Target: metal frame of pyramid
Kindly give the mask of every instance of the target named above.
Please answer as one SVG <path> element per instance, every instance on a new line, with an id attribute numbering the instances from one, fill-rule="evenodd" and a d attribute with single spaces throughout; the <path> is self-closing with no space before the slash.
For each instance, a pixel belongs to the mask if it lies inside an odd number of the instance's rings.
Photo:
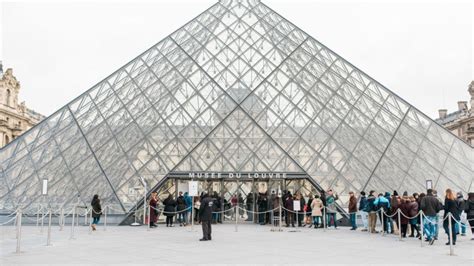
<path id="1" fill-rule="evenodd" d="M 275 171 L 306 174 L 317 188 L 332 188 L 342 195 L 339 204 L 343 206 L 347 203 L 347 192 L 364 190 L 420 192 L 425 190 L 425 180 L 432 180 L 435 188 L 442 190 L 448 187 L 465 192 L 472 190 L 474 175 L 474 150 L 395 94 L 259 1 L 228 1 L 216 3 L 191 21 L 140 55 L 0 150 L 0 209 L 11 210 L 21 205 L 27 213 L 36 211 L 35 203 L 50 204 L 54 207 L 69 206 L 78 202 L 88 203 L 92 195 L 98 193 L 109 205 L 126 213 L 138 203 L 129 191 L 143 179 L 154 189 L 165 181 L 168 174 L 177 171 L 250 171 Z M 50 188 L 47 199 L 39 197 L 42 179 L 49 179 Z"/>

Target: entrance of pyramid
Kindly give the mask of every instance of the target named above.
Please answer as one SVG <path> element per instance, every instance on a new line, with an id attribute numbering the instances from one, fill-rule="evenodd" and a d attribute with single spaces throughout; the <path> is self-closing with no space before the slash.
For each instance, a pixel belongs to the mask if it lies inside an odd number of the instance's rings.
<path id="1" fill-rule="evenodd" d="M 285 208 L 285 204 L 283 201 L 284 195 L 289 192 L 296 201 L 297 196 L 301 204 L 300 213 L 304 214 L 305 204 L 316 195 L 320 194 L 318 189 L 309 179 L 306 174 L 262 173 L 170 173 L 167 180 L 158 188 L 153 191 L 157 192 L 161 202 L 171 195 L 172 198 L 176 199 L 190 190 L 190 182 L 197 182 L 197 186 L 198 196 L 192 198 L 195 203 L 203 194 L 208 193 L 214 198 L 216 203 L 215 212 L 213 218 L 215 223 L 235 222 L 237 214 L 239 222 L 266 224 L 276 223 L 279 218 L 279 211 Z"/>

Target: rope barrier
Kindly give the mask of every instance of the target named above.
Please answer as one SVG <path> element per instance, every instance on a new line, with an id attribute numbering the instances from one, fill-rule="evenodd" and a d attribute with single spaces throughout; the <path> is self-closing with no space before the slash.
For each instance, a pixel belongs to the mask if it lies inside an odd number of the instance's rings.
<path id="1" fill-rule="evenodd" d="M 279 207 L 275 208 L 271 210 L 269 210 L 262 212 L 255 211 L 251 211 L 239 206 L 236 207 L 238 208 L 253 214 L 261 214 L 275 212 L 273 211 L 278 210 L 281 208 Z"/>
<path id="2" fill-rule="evenodd" d="M 165 213 L 172 214 L 177 214 L 181 213 L 186 212 L 192 208 L 191 206 L 179 211 L 174 212 L 164 211 L 164 209 L 155 208 L 155 207 L 148 205 L 147 206 L 153 209 L 161 212 L 163 214 L 167 214 Z"/>
<path id="3" fill-rule="evenodd" d="M 415 215 L 414 217 L 410 217 L 404 214 L 403 211 L 400 211 L 401 215 L 408 219 L 413 219 L 419 216 L 419 214 Z"/>

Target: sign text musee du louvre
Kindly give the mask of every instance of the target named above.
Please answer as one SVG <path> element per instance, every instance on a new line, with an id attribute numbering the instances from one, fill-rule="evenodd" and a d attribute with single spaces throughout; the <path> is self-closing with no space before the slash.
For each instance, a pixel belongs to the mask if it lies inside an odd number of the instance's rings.
<path id="1" fill-rule="evenodd" d="M 287 174 L 285 173 L 272 173 L 274 172 L 266 173 L 235 173 L 207 172 L 190 172 L 189 174 L 188 172 L 188 177 L 192 179 L 215 179 L 228 178 L 233 179 L 231 178 L 238 179 L 278 179 L 283 178 L 284 180 L 287 176 Z"/>

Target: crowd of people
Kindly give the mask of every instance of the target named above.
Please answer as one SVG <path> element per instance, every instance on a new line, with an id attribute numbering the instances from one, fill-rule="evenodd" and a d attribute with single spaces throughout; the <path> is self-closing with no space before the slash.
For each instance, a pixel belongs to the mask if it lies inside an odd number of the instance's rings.
<path id="1" fill-rule="evenodd" d="M 363 190 L 358 200 L 352 192 L 349 201 L 349 212 L 351 217 L 352 229 L 358 229 L 355 220 L 355 216 L 358 212 L 361 216 L 364 228 L 362 230 L 372 233 L 378 233 L 375 229 L 377 219 L 377 215 L 382 225 L 382 230 L 388 234 L 400 234 L 403 238 L 407 237 L 408 229 L 410 232 L 409 237 L 416 237 L 421 239 L 421 222 L 423 222 L 423 233 L 427 242 L 431 245 L 438 239 L 439 231 L 439 213 L 444 210 L 443 219 L 443 227 L 449 239 L 452 239 L 452 244 L 456 245 L 457 235 L 466 235 L 467 226 L 471 228 L 471 232 L 474 233 L 474 193 L 469 193 L 466 200 L 461 192 L 455 193 L 450 189 L 445 190 L 445 197 L 444 201 L 438 197 L 436 190 L 428 189 L 426 193 L 414 193 L 410 196 L 406 191 L 400 196 L 396 190 L 391 194 L 388 192 L 376 194 L 375 191 L 370 191 L 368 196 Z M 424 215 L 421 219 L 420 209 Z M 466 219 L 461 219 L 464 214 Z M 451 224 L 451 230 L 449 230 L 449 224 Z M 452 231 L 452 236 L 448 235 Z M 450 212 L 451 216 L 447 217 Z M 450 244 L 449 240 L 446 245 Z"/>
<path id="2" fill-rule="evenodd" d="M 192 197 L 187 193 L 180 192 L 176 200 L 171 194 L 161 203 L 156 192 L 152 193 L 149 201 L 150 215 L 149 219 L 150 227 L 155 228 L 160 214 L 166 215 L 166 227 L 172 227 L 176 216 L 176 221 L 182 226 L 186 226 L 193 218 L 196 223 L 201 223 L 200 215 L 201 203 L 206 195 L 212 203 L 212 216 L 211 223 L 222 223 L 224 218 L 235 219 L 236 214 L 247 221 L 255 221 L 262 225 L 269 224 L 277 225 L 280 219 L 285 222 L 286 227 L 305 226 L 317 228 L 334 226 L 337 230 L 338 219 L 336 215 L 339 211 L 336 202 L 339 198 L 337 194 L 330 189 L 326 192 L 322 191 L 320 195 L 309 195 L 305 198 L 300 192 L 293 194 L 289 191 L 284 191 L 280 194 L 273 191 L 269 194 L 265 193 L 249 193 L 245 199 L 239 194 L 235 194 L 228 200 L 222 197 L 216 191 L 209 195 L 202 193 L 200 197 Z M 474 236 L 474 193 L 470 191 L 466 200 L 461 192 L 456 193 L 450 189 L 445 190 L 445 200 L 439 198 L 436 190 L 428 189 L 426 193 L 414 193 L 410 196 L 406 191 L 400 196 L 397 191 L 381 193 L 377 193 L 373 190 L 366 194 L 363 190 L 357 198 L 354 192 L 349 192 L 349 199 L 348 210 L 352 230 L 358 230 L 357 216 L 361 216 L 363 231 L 378 233 L 375 226 L 379 218 L 384 233 L 391 234 L 400 234 L 403 238 L 410 237 L 422 239 L 421 227 L 426 241 L 431 245 L 438 239 L 439 233 L 440 212 L 443 211 L 442 223 L 449 240 L 447 244 L 456 244 L 457 235 L 466 235 L 468 226 Z M 98 195 L 94 195 L 92 202 L 93 231 L 99 221 L 102 210 Z M 194 217 L 191 216 L 194 209 Z"/>

